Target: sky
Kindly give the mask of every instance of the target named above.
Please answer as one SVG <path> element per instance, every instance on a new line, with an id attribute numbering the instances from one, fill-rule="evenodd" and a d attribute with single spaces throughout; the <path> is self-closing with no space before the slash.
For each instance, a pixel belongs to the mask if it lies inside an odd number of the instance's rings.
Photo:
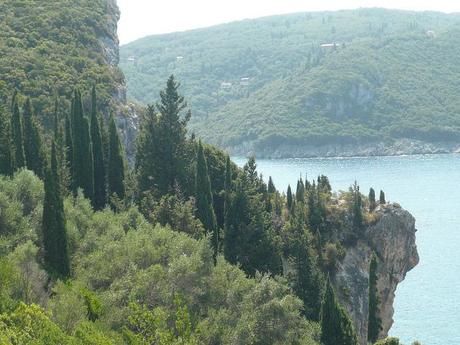
<path id="1" fill-rule="evenodd" d="M 456 0 L 322 0 L 318 1 L 312 0 L 117 0 L 121 13 L 121 18 L 119 24 L 119 35 L 121 44 L 125 44 L 140 38 L 150 35 L 181 31 L 210 26 L 223 23 L 250 18 L 255 18 L 264 16 L 297 12 L 352 9 L 363 7 L 380 7 L 422 11 L 427 10 L 447 12 L 460 12 L 460 1 Z"/>

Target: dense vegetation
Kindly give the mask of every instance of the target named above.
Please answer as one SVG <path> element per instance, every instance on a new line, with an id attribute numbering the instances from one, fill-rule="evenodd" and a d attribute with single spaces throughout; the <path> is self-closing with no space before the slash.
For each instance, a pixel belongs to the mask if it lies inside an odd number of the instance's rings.
<path id="1" fill-rule="evenodd" d="M 240 22 L 187 32 L 144 38 L 121 48 L 121 66 L 127 77 L 131 98 L 146 103 L 146 95 L 159 89 L 161 79 L 173 72 L 179 76 L 187 93 L 191 95 L 191 105 L 197 115 L 191 126 L 202 138 L 226 148 L 250 142 L 256 151 L 274 149 L 280 144 L 313 145 L 373 142 L 405 138 L 434 142 L 439 141 L 456 141 L 460 136 L 460 105 L 458 101 L 458 83 L 460 72 L 457 62 L 459 51 L 459 16 L 427 12 L 422 13 L 373 9 L 362 9 L 353 11 L 288 15 Z M 336 43 L 331 48 L 320 48 L 323 43 Z"/>
<path id="2" fill-rule="evenodd" d="M 77 86 L 88 91 L 93 83 L 100 84 L 99 97 L 99 105 L 106 113 L 113 105 L 113 96 L 118 92 L 117 87 L 123 80 L 123 75 L 116 67 L 116 61 L 109 61 L 115 57 L 111 57 L 102 44 L 102 40 L 117 42 L 115 27 L 118 15 L 118 10 L 113 2 L 105 0 L 61 0 L 57 3 L 44 0 L 2 0 L 0 4 L 0 81 L 0 98 L 4 102 L 12 90 L 18 90 L 22 94 L 31 98 L 33 106 L 44 119 L 43 123 L 46 127 L 51 128 L 55 97 L 62 97 L 61 111 L 67 108 L 73 89 Z"/>
<path id="3" fill-rule="evenodd" d="M 374 217 L 356 184 L 342 195 L 334 195 L 325 175 L 312 182 L 299 180 L 295 191 L 286 196 L 275 190 L 272 179 L 267 185 L 257 172 L 255 159 L 251 158 L 243 169 L 237 168 L 223 152 L 201 143 L 187 133 L 187 123 L 190 117 L 184 98 L 178 94 L 178 83 L 171 77 L 157 104 L 148 107 L 143 117 L 137 147 L 136 163 L 133 172 L 125 165 L 117 131 L 112 119 L 107 128 L 96 108 L 87 116 L 82 109 L 80 91 L 75 91 L 70 112 L 66 117 L 57 113 L 50 147 L 46 147 L 36 116 L 31 119 L 38 152 L 45 152 L 42 167 L 31 166 L 27 154 L 22 167 L 15 162 L 16 152 L 25 148 L 26 140 L 1 141 L 0 152 L 10 153 L 1 156 L 0 167 L 9 167 L 0 179 L 1 225 L 0 262 L 0 337 L 3 343 L 76 344 L 277 344 L 357 344 L 354 328 L 344 308 L 340 305 L 327 275 L 332 278 L 347 246 L 353 245 Z M 12 106 L 3 108 L 1 115 L 12 123 L 17 120 L 24 124 L 30 101 L 19 107 L 17 95 Z M 105 201 L 95 197 L 94 187 L 101 174 L 105 176 Z M 1 138 L 13 137 L 12 126 L 6 126 Z M 293 268 L 283 273 L 281 260 Z M 104 164 L 96 165 L 101 153 Z M 90 125 L 89 120 L 97 121 L 97 125 Z M 38 177 L 44 175 L 44 184 Z"/>

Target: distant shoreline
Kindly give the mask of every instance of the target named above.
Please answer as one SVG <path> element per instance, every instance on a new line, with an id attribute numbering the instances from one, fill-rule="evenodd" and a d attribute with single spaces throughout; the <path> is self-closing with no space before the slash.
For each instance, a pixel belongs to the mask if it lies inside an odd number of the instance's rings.
<path id="1" fill-rule="evenodd" d="M 262 148 L 255 148 L 252 143 L 246 143 L 236 146 L 224 148 L 231 156 L 242 157 L 247 157 L 253 155 L 260 159 L 319 158 L 354 158 L 403 156 L 449 154 L 460 153 L 460 143 L 448 142 L 444 142 L 430 143 L 416 140 L 402 139 L 391 142 L 382 142 L 359 144 L 335 145 L 324 145 L 320 146 L 308 145 L 280 145 L 276 147 L 267 146 Z"/>

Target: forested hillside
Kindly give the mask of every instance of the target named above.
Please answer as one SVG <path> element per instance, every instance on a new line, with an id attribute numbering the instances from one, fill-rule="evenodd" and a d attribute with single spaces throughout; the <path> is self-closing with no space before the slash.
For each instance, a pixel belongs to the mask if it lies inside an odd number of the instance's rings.
<path id="1" fill-rule="evenodd" d="M 114 98 L 123 79 L 123 74 L 117 69 L 118 55 L 116 29 L 119 13 L 115 2 L 104 0 L 63 0 L 58 2 L 43 0 L 2 0 L 0 6 L 0 99 L 11 98 L 11 90 L 17 90 L 22 94 L 31 98 L 34 107 L 48 128 L 50 126 L 56 97 L 62 97 L 61 107 L 67 109 L 71 105 L 67 102 L 76 86 L 81 87 L 86 90 L 90 90 L 90 86 L 96 83 L 100 84 L 99 97 L 100 106 L 106 113 L 117 102 Z M 111 49 L 112 42 L 116 42 L 115 49 Z"/>
<path id="2" fill-rule="evenodd" d="M 385 307 L 379 283 L 386 281 L 388 263 L 366 237 L 381 218 L 393 212 L 382 190 L 378 201 L 373 190 L 365 197 L 356 182 L 348 191 L 334 193 L 326 176 L 319 176 L 313 180 L 301 177 L 293 188 L 278 192 L 271 178 L 266 179 L 258 173 L 255 157 L 251 157 L 242 168 L 237 167 L 225 152 L 201 141 L 188 128 L 193 117 L 179 83 L 172 74 L 165 79 L 158 93 L 152 94 L 147 106 L 139 111 L 139 125 L 132 165 L 128 164 L 116 117 L 107 110 L 122 99 L 122 76 L 116 68 L 118 54 L 114 32 L 119 12 L 113 0 L 51 2 L 39 0 L 7 1 L 0 3 L 0 47 L 4 53 L 0 57 L 0 345 L 57 345 L 65 344 L 104 345 L 196 345 L 200 344 L 285 345 L 354 345 L 375 342 L 387 334 L 381 315 Z M 350 249 L 360 247 L 370 255 L 361 261 L 360 284 L 366 312 L 358 320 L 349 294 L 341 267 Z M 378 344 L 398 344 L 397 340 L 390 340 Z M 411 237 L 410 244 L 416 257 L 415 243 Z M 413 238 L 415 227 L 408 232 Z"/>
<path id="3" fill-rule="evenodd" d="M 190 93 L 191 105 L 197 115 L 191 126 L 198 135 L 215 144 L 242 153 L 245 149 L 261 153 L 275 151 L 279 145 L 337 145 L 389 141 L 403 138 L 430 142 L 459 140 L 460 109 L 458 101 L 458 88 L 459 70 L 456 62 L 459 46 L 458 32 L 460 16 L 427 12 L 422 13 L 373 9 L 291 15 L 251 20 L 182 33 L 148 37 L 122 47 L 121 66 L 127 77 L 131 99 L 146 103 L 144 95 L 159 88 L 159 78 L 172 71 L 182 79 L 184 90 Z"/>

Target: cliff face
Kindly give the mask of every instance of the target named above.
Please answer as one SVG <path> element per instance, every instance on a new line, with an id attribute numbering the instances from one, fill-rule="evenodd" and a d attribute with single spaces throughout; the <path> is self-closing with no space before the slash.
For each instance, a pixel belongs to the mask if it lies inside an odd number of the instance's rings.
<path id="1" fill-rule="evenodd" d="M 113 97 L 116 122 L 123 140 L 128 160 L 132 163 L 134 155 L 134 144 L 138 126 L 138 115 L 133 105 L 127 102 L 126 91 L 126 85 L 124 80 L 117 85 L 116 90 L 112 96 Z M 108 32 L 102 32 L 98 37 L 99 41 L 102 46 L 106 60 L 111 69 L 118 70 L 119 60 L 119 43 L 117 31 L 120 12 L 115 0 L 107 0 L 107 22 Z"/>
<path id="2" fill-rule="evenodd" d="M 375 252 L 378 258 L 378 289 L 381 301 L 380 310 L 380 316 L 382 320 L 382 326 L 381 337 L 386 337 L 393 323 L 393 316 L 394 312 L 393 305 L 397 286 L 404 280 L 406 273 L 416 266 L 419 261 L 415 240 L 415 220 L 413 216 L 396 204 L 380 206 L 376 211 L 376 222 L 367 228 L 364 236 L 355 246 L 348 249 L 345 257 L 338 269 L 335 279 L 336 290 L 341 302 L 346 308 L 354 322 L 359 339 L 360 344 L 367 344 L 368 292 L 369 266 L 372 252 Z"/>

